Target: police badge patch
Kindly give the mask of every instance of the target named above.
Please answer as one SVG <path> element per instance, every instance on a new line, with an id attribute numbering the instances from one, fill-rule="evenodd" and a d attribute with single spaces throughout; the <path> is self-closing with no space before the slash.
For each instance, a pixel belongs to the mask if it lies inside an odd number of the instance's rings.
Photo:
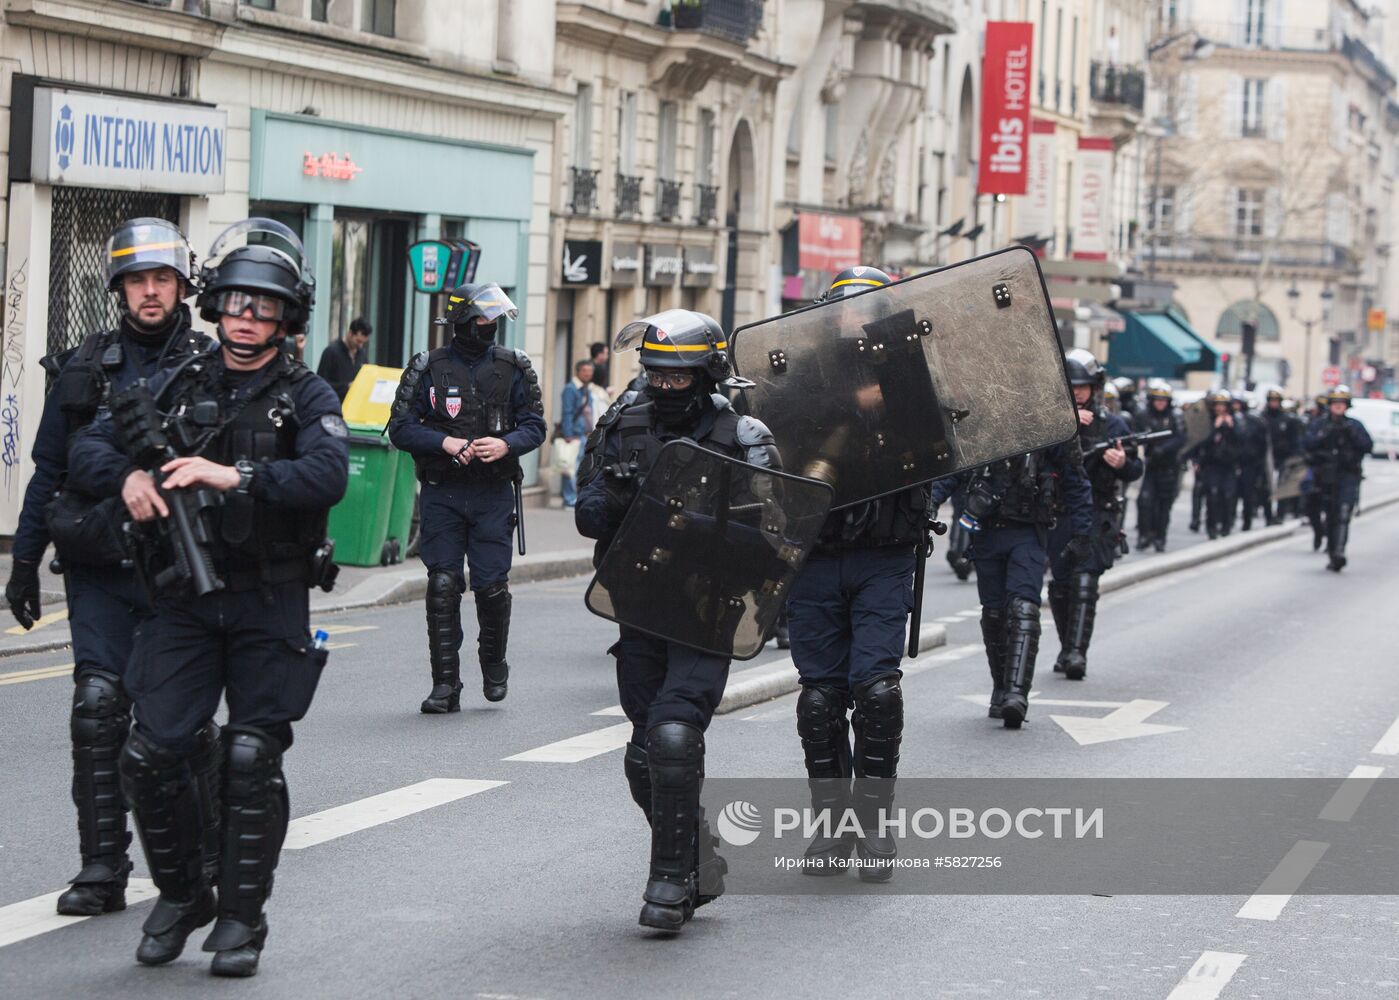
<path id="1" fill-rule="evenodd" d="M 320 423 L 324 431 L 331 436 L 337 438 L 348 438 L 348 432 L 347 425 L 341 416 L 334 414 L 325 414 L 320 419 Z"/>

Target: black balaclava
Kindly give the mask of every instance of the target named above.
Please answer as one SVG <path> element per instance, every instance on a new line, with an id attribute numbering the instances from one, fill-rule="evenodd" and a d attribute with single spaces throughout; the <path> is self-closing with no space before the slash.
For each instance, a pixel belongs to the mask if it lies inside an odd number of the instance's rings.
<path id="1" fill-rule="evenodd" d="M 697 372 L 693 383 L 686 389 L 669 389 L 648 385 L 646 391 L 654 406 L 657 421 L 662 425 L 669 428 L 683 427 L 693 424 L 702 413 L 710 392 L 710 384 L 701 373 Z"/>
<path id="2" fill-rule="evenodd" d="M 478 324 L 473 321 L 453 324 L 453 346 L 468 359 L 474 360 L 482 356 L 495 342 L 498 326 L 497 322 Z"/>

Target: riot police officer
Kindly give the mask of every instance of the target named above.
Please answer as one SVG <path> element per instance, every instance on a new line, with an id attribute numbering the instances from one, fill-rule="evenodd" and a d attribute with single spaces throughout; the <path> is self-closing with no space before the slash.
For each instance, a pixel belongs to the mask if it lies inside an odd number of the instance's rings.
<path id="1" fill-rule="evenodd" d="M 1241 435 L 1233 414 L 1230 393 L 1224 390 L 1213 390 L 1206 396 L 1213 418 L 1213 426 L 1209 435 L 1191 450 L 1190 456 L 1197 465 L 1197 477 L 1204 503 L 1206 528 L 1210 539 L 1229 535 L 1233 527 L 1238 471 L 1242 446 Z"/>
<path id="2" fill-rule="evenodd" d="M 1049 532 L 1049 557 L 1051 573 L 1048 595 L 1061 649 L 1053 669 L 1071 680 L 1081 680 L 1086 674 L 1086 655 L 1094 627 L 1100 575 L 1112 566 L 1122 540 L 1121 527 L 1125 504 L 1121 488 L 1142 476 L 1143 464 L 1132 445 L 1124 448 L 1119 440 L 1132 432 L 1124 417 L 1106 412 L 1098 396 L 1106 376 L 1094 355 L 1083 349 L 1073 349 L 1066 355 L 1065 366 L 1079 417 L 1079 443 L 1084 456 L 1084 473 L 1091 489 L 1095 522 L 1090 553 L 1071 560 L 1069 548 L 1074 530 L 1063 497 L 1056 508 L 1056 522 Z"/>
<path id="3" fill-rule="evenodd" d="M 1138 550 L 1153 546 L 1156 552 L 1164 552 L 1172 508 L 1179 491 L 1182 470 L 1181 452 L 1186 440 L 1185 422 L 1174 405 L 1173 391 L 1168 382 L 1157 379 L 1148 386 L 1148 408 L 1138 417 L 1136 426 L 1140 431 L 1153 432 L 1167 430 L 1171 432 L 1171 437 L 1145 444 L 1145 467 L 1137 504 Z"/>
<path id="4" fill-rule="evenodd" d="M 1315 477 L 1314 489 L 1325 512 L 1328 569 L 1339 573 L 1347 563 L 1346 550 L 1350 520 L 1358 503 L 1363 459 L 1373 451 L 1373 440 L 1361 422 L 1345 414 L 1353 402 L 1349 388 L 1341 384 L 1327 394 L 1328 411 L 1326 416 L 1314 422 L 1308 430 L 1305 441 L 1306 454 Z"/>
<path id="5" fill-rule="evenodd" d="M 1005 728 L 1018 729 L 1026 718 L 1040 635 L 1040 599 L 1048 556 L 1048 536 L 1062 492 L 1072 526 L 1067 554 L 1077 566 L 1093 558 L 1094 507 L 1077 441 L 1071 442 L 1001 461 L 937 481 L 932 485 L 931 498 L 934 510 L 960 486 L 966 488 L 966 506 L 961 520 L 974 535 L 969 553 L 975 564 L 979 599 L 982 606 L 981 626 L 993 683 L 988 717 L 1002 719 Z"/>
<path id="6" fill-rule="evenodd" d="M 478 619 L 478 655 L 485 699 L 494 703 L 506 698 L 509 669 L 506 658 L 511 606 L 508 578 L 512 560 L 511 535 L 519 513 L 520 456 L 539 448 L 546 434 L 541 390 L 527 354 L 497 344 L 506 321 L 518 315 L 516 307 L 496 283 L 462 285 L 449 293 L 447 313 L 435 323 L 452 327 L 450 344 L 415 356 L 403 373 L 388 428 L 394 446 L 413 455 L 421 488 L 419 553 L 429 574 L 426 599 L 429 653 L 433 688 L 420 707 L 424 714 L 452 713 L 460 710 L 461 601 L 468 582 L 462 571 L 465 559 Z"/>
<path id="7" fill-rule="evenodd" d="M 217 239 L 201 272 L 200 316 L 216 324 L 220 349 L 198 355 L 113 399 L 112 418 L 98 421 L 73 442 L 69 479 L 93 496 L 119 495 L 143 531 L 138 541 L 138 568 L 154 595 L 154 616 L 139 629 L 125 682 L 134 702 L 135 725 L 120 757 L 121 786 L 132 809 L 159 898 L 144 925 L 137 961 L 152 966 L 175 960 L 192 931 L 218 917 L 203 949 L 215 953 L 210 970 L 218 976 L 248 976 L 256 973 L 268 926 L 264 913 L 288 820 L 288 794 L 281 759 L 293 740 L 292 725 L 308 711 L 327 654 L 309 636 L 308 587 L 333 580 L 324 534 L 328 509 L 342 497 L 348 480 L 347 432 L 336 395 L 327 383 L 278 347 L 284 338 L 304 330 L 315 288 L 297 236 L 271 219 L 248 219 L 229 228 Z M 223 734 L 222 843 L 217 900 L 198 859 L 204 821 L 194 807 L 190 763 L 200 731 L 223 698 L 229 707 Z"/>
<path id="8" fill-rule="evenodd" d="M 849 803 L 852 774 L 855 811 L 864 835 L 855 839 L 817 837 L 805 854 L 815 865 L 802 870 L 815 874 L 841 874 L 852 849 L 858 852 L 862 880 L 883 882 L 892 876 L 895 839 L 878 834 L 878 812 L 890 810 L 903 730 L 903 708 L 900 663 L 904 650 L 917 550 L 928 528 L 928 490 L 920 486 L 832 512 L 825 521 L 817 546 L 794 581 L 787 604 L 793 661 L 800 675 L 801 691 L 796 704 L 797 729 L 812 790 L 813 810 L 830 809 L 838 817 Z M 883 271 L 866 265 L 840 272 L 822 299 L 832 301 L 866 288 L 887 286 L 893 281 Z"/>
<path id="9" fill-rule="evenodd" d="M 160 218 L 135 218 L 116 226 L 105 246 L 107 284 L 119 304 L 120 320 L 115 329 L 90 334 L 75 348 L 40 361 L 56 380 L 46 399 L 32 455 L 36 467 L 25 494 L 13 544 L 13 571 L 5 593 L 13 614 L 26 630 L 40 617 L 38 569 L 51 535 L 63 566 L 75 663 L 70 727 L 74 768 L 72 794 L 78 813 L 82 869 L 56 903 L 59 914 L 92 915 L 124 909 L 129 870 L 126 806 L 118 788 L 117 758 L 130 726 L 130 701 L 122 684 L 137 624 L 150 616 L 149 604 L 135 582 L 123 541 L 120 505 L 115 499 L 102 503 L 65 487 L 69 441 L 107 405 L 109 398 L 135 382 L 208 347 L 209 339 L 191 329 L 189 310 L 182 302 L 192 291 L 193 253 L 177 226 Z M 202 808 L 214 809 L 211 784 L 218 779 L 218 728 L 210 721 L 200 732 L 196 768 Z"/>
<path id="10" fill-rule="evenodd" d="M 1241 441 L 1239 453 L 1238 478 L 1236 493 L 1242 507 L 1241 531 L 1250 531 L 1256 510 L 1262 507 L 1266 523 L 1272 523 L 1271 485 L 1267 481 L 1267 465 L 1269 445 L 1267 426 L 1262 419 L 1250 412 L 1251 400 L 1244 394 L 1236 391 L 1231 399 L 1235 422 Z"/>
<path id="11" fill-rule="evenodd" d="M 620 702 L 634 730 L 625 751 L 624 770 L 632 797 L 645 814 L 652 831 L 650 871 L 639 921 L 642 926 L 678 932 L 695 909 L 722 893 L 723 861 L 713 855 L 713 839 L 699 812 L 705 750 L 704 734 L 723 695 L 730 660 L 620 625 L 618 641 L 608 651 L 616 657 Z M 631 404 L 608 411 L 589 438 L 580 470 L 575 520 L 580 534 L 597 540 L 597 564 L 617 533 L 642 481 L 666 442 L 687 439 L 720 454 L 766 468 L 780 467 L 771 433 L 758 419 L 738 415 L 716 388 L 731 377 L 725 336 L 716 321 L 705 314 L 676 308 L 624 326 L 613 347 L 616 353 L 638 347 L 649 385 Z"/>
<path id="12" fill-rule="evenodd" d="M 1130 422 L 1136 417 L 1140 410 L 1138 399 L 1138 386 L 1136 380 L 1123 375 L 1111 380 L 1118 397 L 1120 414 Z"/>
<path id="13" fill-rule="evenodd" d="M 1297 417 L 1284 406 L 1284 397 L 1281 389 L 1275 387 L 1267 389 L 1265 408 L 1261 418 L 1266 426 L 1278 481 L 1268 485 L 1270 490 L 1280 482 L 1289 461 L 1302 455 L 1302 426 Z M 1297 501 L 1295 496 L 1277 500 L 1276 510 L 1269 524 L 1280 524 L 1288 514 L 1295 512 Z"/>

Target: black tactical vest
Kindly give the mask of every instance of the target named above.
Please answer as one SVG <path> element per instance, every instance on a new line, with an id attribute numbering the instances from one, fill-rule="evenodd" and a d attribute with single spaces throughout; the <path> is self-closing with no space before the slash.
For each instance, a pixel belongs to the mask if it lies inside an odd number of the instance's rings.
<path id="1" fill-rule="evenodd" d="M 819 546 L 829 550 L 917 545 L 922 539 L 926 528 L 929 496 L 927 486 L 917 486 L 868 502 L 831 512 L 822 528 Z"/>
<path id="2" fill-rule="evenodd" d="M 622 463 L 635 462 L 637 474 L 644 476 L 653 465 L 663 446 L 671 440 L 677 440 L 688 435 L 665 434 L 663 429 L 654 424 L 654 403 L 644 399 L 627 407 L 617 418 L 610 432 L 618 435 L 620 440 L 619 456 Z M 723 406 L 716 409 L 712 425 L 706 433 L 694 439 L 697 444 L 726 456 L 741 460 L 745 459 L 745 449 L 737 442 L 737 429 L 740 417 L 731 407 Z"/>
<path id="3" fill-rule="evenodd" d="M 1120 506 L 1119 483 L 1116 473 L 1103 459 L 1102 451 L 1084 460 L 1084 471 L 1089 483 L 1095 507 L 1101 510 L 1109 508 L 1115 509 Z M 1090 449 L 1107 440 L 1105 413 L 1099 412 L 1091 425 L 1080 427 L 1080 440 L 1083 453 L 1087 455 Z"/>
<path id="4" fill-rule="evenodd" d="M 996 499 L 994 510 L 989 516 L 991 523 L 1013 523 L 1048 526 L 1054 522 L 1054 508 L 1058 495 L 1056 477 L 1044 470 L 1041 455 L 1037 452 L 993 463 L 978 470 L 968 488 L 968 496 L 974 491 L 982 491 Z"/>
<path id="5" fill-rule="evenodd" d="M 513 350 L 497 346 L 491 348 L 492 356 L 473 370 L 448 346 L 429 352 L 425 375 L 429 381 L 429 402 L 432 409 L 422 424 L 452 436 L 472 440 L 481 437 L 500 437 L 516 428 L 517 420 L 512 401 L 513 376 L 521 367 Z M 518 458 L 512 454 L 492 463 L 472 461 L 461 467 L 445 454 L 414 457 L 419 479 L 432 482 L 500 481 L 516 479 L 520 468 Z"/>

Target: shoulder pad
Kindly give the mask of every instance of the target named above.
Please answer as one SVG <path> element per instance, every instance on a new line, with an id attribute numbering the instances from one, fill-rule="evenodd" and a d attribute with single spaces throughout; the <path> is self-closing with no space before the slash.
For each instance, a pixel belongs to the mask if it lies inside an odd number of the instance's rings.
<path id="1" fill-rule="evenodd" d="M 737 422 L 735 434 L 736 440 L 739 445 L 746 447 L 775 444 L 775 440 L 769 428 L 760 420 L 751 416 L 740 416 Z"/>
<path id="2" fill-rule="evenodd" d="M 40 359 L 40 365 L 50 377 L 56 377 L 76 354 L 78 350 L 77 347 L 47 355 Z"/>
<path id="3" fill-rule="evenodd" d="M 390 413 L 390 422 L 406 415 L 412 405 L 417 392 L 417 387 L 423 373 L 428 368 L 430 356 L 429 352 L 419 352 L 412 359 L 401 375 L 400 381 Z"/>
<path id="4" fill-rule="evenodd" d="M 524 351 L 496 346 L 495 351 L 496 358 L 506 360 L 513 364 L 525 381 L 526 403 L 528 409 L 540 415 L 544 413 L 543 399 L 538 374 L 533 368 L 528 355 Z"/>

